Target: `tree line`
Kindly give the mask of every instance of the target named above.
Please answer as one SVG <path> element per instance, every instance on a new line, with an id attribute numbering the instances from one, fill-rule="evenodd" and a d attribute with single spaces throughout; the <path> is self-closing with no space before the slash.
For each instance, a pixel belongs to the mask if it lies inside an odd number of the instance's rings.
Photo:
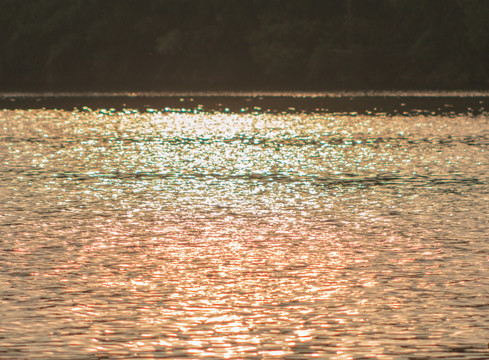
<path id="1" fill-rule="evenodd" d="M 489 1 L 484 0 L 112 0 L 0 0 L 0 90 L 275 90 L 381 89 L 430 88 L 439 89 L 456 88 L 475 89 L 488 88 L 489 81 Z"/>

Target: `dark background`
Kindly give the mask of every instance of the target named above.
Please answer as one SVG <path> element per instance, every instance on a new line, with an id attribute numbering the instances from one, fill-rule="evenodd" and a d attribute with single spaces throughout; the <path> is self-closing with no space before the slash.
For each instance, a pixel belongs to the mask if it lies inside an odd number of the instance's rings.
<path id="1" fill-rule="evenodd" d="M 485 0 L 0 0 L 0 91 L 53 90 L 302 90 L 367 89 L 485 89 L 489 87 L 489 1 Z"/>

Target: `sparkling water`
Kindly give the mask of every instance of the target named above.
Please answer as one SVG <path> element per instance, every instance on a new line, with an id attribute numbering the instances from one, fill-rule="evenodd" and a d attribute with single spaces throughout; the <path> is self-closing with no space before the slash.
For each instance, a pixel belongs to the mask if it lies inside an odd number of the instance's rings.
<path id="1" fill-rule="evenodd" d="M 267 108 L 267 98 L 236 96 L 230 101 L 209 97 L 214 107 L 210 108 L 191 97 L 162 99 L 158 107 L 70 108 L 46 108 L 11 105 L 0 113 L 0 359 L 236 358 L 321 359 L 489 359 L 489 115 L 481 108 L 452 109 L 475 99 L 456 96 L 443 100 L 440 109 L 412 108 L 398 95 L 363 106 L 365 98 L 321 97 L 307 99 L 309 108 L 294 97 L 272 97 L 276 108 Z M 435 104 L 439 98 L 419 96 L 418 101 Z M 394 99 L 397 104 L 384 111 L 382 105 Z"/>

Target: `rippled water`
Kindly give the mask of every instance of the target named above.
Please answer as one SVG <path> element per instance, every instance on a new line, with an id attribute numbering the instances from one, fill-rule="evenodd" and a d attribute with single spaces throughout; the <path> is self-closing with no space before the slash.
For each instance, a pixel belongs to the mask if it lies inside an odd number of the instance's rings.
<path id="1" fill-rule="evenodd" d="M 271 111 L 254 107 L 217 111 L 207 111 L 194 101 L 188 109 L 93 110 L 13 109 L 0 111 L 0 359 L 208 358 L 363 359 L 489 358 L 489 117 L 487 113 L 402 111 L 354 113 L 334 113 L 328 110 L 308 111 Z"/>

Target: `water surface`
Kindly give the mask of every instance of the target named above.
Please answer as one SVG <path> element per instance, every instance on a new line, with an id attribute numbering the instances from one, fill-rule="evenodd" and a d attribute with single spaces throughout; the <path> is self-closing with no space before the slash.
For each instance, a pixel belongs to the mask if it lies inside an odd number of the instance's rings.
<path id="1" fill-rule="evenodd" d="M 224 97 L 183 97 L 137 98 L 138 106 L 130 107 L 128 96 L 102 108 L 76 96 L 67 102 L 39 97 L 40 106 L 25 106 L 25 98 L 4 96 L 2 101 L 10 103 L 0 115 L 0 359 L 174 358 L 395 359 L 487 359 L 489 355 L 489 276 L 489 118 L 484 109 L 487 97 L 436 96 L 349 98 L 282 97 L 264 98 L 233 95 L 232 99 Z"/>

